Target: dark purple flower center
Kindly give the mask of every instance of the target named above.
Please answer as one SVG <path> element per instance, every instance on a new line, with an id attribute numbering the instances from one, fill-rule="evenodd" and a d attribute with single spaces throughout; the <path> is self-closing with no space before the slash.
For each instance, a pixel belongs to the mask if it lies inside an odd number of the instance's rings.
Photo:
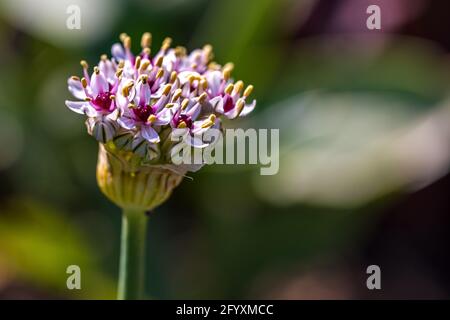
<path id="1" fill-rule="evenodd" d="M 225 113 L 233 109 L 234 107 L 233 99 L 232 99 L 230 95 L 226 94 L 224 97 L 224 107 L 223 105 L 224 111 Z"/>
<path id="2" fill-rule="evenodd" d="M 104 93 L 99 93 L 96 98 L 92 100 L 92 103 L 97 111 L 106 111 L 110 112 L 114 110 L 115 106 L 115 105 L 110 98 L 111 94 L 110 92 L 102 92 Z"/>
<path id="3" fill-rule="evenodd" d="M 176 122 L 176 126 L 178 127 L 181 122 L 183 122 L 185 123 L 187 128 L 191 129 L 192 127 L 192 120 L 188 115 L 182 114 L 183 115 L 179 115 Z"/>
<path id="4" fill-rule="evenodd" d="M 146 106 L 142 106 L 135 108 L 132 109 L 135 117 L 138 121 L 139 120 L 143 122 L 146 122 L 149 116 L 153 114 L 154 114 L 154 112 L 153 108 L 149 105 L 144 105 Z"/>

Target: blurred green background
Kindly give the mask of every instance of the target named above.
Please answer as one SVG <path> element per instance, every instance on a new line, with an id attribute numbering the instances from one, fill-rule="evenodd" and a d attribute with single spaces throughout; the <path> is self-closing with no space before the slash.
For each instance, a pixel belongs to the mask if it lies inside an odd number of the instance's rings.
<path id="1" fill-rule="evenodd" d="M 321 298 L 449 298 L 450 289 L 449 266 L 450 159 L 449 20 L 450 5 L 442 1 L 403 1 L 235 0 L 219 1 L 197 0 L 69 0 L 0 0 L 0 298 L 106 299 L 115 297 L 119 247 L 120 211 L 101 194 L 94 179 L 98 145 L 86 132 L 82 118 L 67 110 L 63 101 L 69 97 L 66 81 L 70 75 L 80 75 L 79 59 L 86 59 L 92 66 L 116 42 L 121 31 L 132 36 L 137 51 L 140 35 L 147 30 L 153 33 L 154 49 L 165 36 L 172 36 L 175 45 L 185 45 L 191 50 L 206 43 L 212 43 L 218 63 L 235 62 L 234 77 L 254 85 L 258 109 L 236 126 L 280 129 L 280 172 L 274 176 L 260 176 L 258 166 L 209 166 L 184 181 L 165 205 L 150 213 L 147 255 L 147 296 L 155 299 L 264 298 L 286 299 Z M 382 269 L 382 291 L 366 290 L 366 268 L 375 263 Z M 82 290 L 69 291 L 66 287 L 66 267 L 72 264 L 81 266 Z M 368 4 L 379 4 L 382 16 L 382 31 L 369 31 L 366 26 Z M 81 7 L 81 30 L 66 29 L 67 8 L 72 3 Z"/>

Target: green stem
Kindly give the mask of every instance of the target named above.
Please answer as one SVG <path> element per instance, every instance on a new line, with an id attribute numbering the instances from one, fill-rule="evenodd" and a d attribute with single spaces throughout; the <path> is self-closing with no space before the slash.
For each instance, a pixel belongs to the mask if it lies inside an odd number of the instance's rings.
<path id="1" fill-rule="evenodd" d="M 142 299 L 144 284 L 144 273 L 145 251 L 146 229 L 147 217 L 144 211 L 123 209 L 120 258 L 119 273 L 118 300 L 131 300 Z"/>

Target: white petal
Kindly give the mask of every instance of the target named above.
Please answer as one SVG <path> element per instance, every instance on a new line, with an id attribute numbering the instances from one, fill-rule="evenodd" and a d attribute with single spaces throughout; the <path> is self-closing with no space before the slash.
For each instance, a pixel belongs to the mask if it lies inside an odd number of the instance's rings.
<path id="1" fill-rule="evenodd" d="M 68 89 L 76 99 L 84 100 L 87 97 L 83 88 L 80 80 L 76 80 L 72 78 L 69 78 L 68 81 Z"/>
<path id="2" fill-rule="evenodd" d="M 152 143 L 158 143 L 160 140 L 158 133 L 150 126 L 148 125 L 142 125 L 141 129 L 141 133 L 144 138 L 148 141 Z"/>
<path id="3" fill-rule="evenodd" d="M 113 45 L 111 51 L 112 56 L 114 57 L 116 61 L 124 60 L 126 59 L 126 55 L 124 50 L 121 44 L 117 43 Z"/>
<path id="4" fill-rule="evenodd" d="M 91 106 L 89 102 L 81 101 L 70 101 L 66 100 L 65 103 L 68 108 L 73 111 L 80 114 L 84 114 L 88 116 L 89 117 L 93 117 L 97 115 L 97 111 Z"/>
<path id="5" fill-rule="evenodd" d="M 136 126 L 136 121 L 130 117 L 126 116 L 122 116 L 118 118 L 117 121 L 122 128 L 129 130 L 134 129 Z"/>
<path id="6" fill-rule="evenodd" d="M 256 100 L 253 100 L 252 103 L 249 104 L 244 106 L 244 107 L 241 113 L 240 112 L 240 116 L 245 116 L 249 114 L 249 113 L 253 111 L 256 105 Z"/>
<path id="7" fill-rule="evenodd" d="M 97 75 L 97 73 L 93 72 L 93 74 L 91 78 L 90 86 L 94 95 L 95 96 L 96 96 L 100 93 L 106 92 L 110 89 L 109 88 L 108 84 L 104 76 L 100 71 Z"/>

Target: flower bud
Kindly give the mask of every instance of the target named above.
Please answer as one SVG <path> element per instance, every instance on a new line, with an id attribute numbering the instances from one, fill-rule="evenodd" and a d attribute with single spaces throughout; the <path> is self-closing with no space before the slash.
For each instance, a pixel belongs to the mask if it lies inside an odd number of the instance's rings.
<path id="1" fill-rule="evenodd" d="M 106 144 L 99 143 L 99 150 L 97 168 L 97 181 L 100 189 L 111 201 L 123 209 L 131 209 L 148 211 L 153 209 L 167 200 L 171 194 L 173 189 L 180 184 L 186 172 L 176 172 L 171 167 L 163 165 L 152 165 L 142 164 L 139 157 L 132 152 L 116 149 L 113 144 Z"/>

